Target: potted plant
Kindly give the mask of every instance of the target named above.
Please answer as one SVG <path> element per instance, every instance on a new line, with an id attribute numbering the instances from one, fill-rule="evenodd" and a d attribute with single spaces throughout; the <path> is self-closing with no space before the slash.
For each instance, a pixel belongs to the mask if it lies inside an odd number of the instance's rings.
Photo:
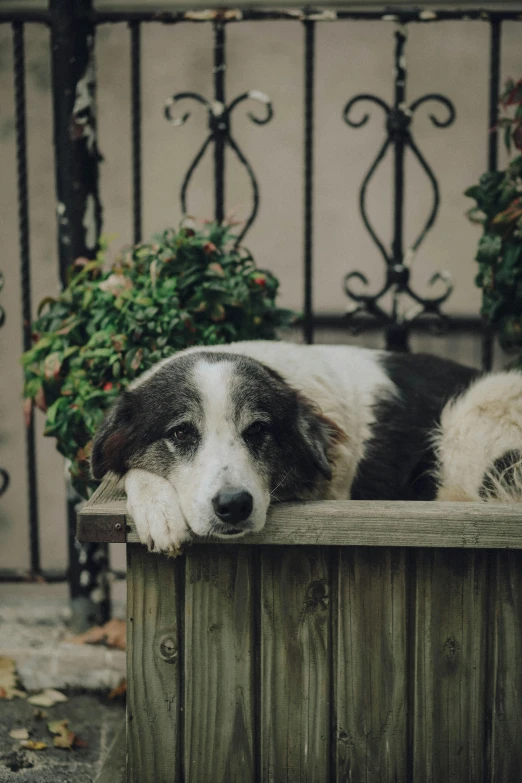
<path id="1" fill-rule="evenodd" d="M 101 243 L 96 260 L 77 259 L 69 275 L 68 284 L 56 298 L 48 297 L 40 304 L 36 321 L 32 325 L 34 344 L 22 357 L 25 376 L 24 395 L 28 405 L 36 405 L 46 412 L 45 434 L 56 438 L 57 449 L 69 460 L 72 486 L 83 497 L 88 497 L 95 485 L 89 473 L 89 460 L 93 435 L 106 410 L 125 386 L 154 363 L 188 346 L 202 344 L 211 345 L 249 339 L 271 339 L 276 337 L 276 329 L 291 323 L 292 314 L 275 306 L 279 282 L 270 272 L 257 269 L 249 252 L 236 246 L 229 225 L 209 224 L 199 231 L 185 224 L 178 231 L 169 228 L 149 242 L 125 249 L 107 269 L 106 260 L 107 243 Z"/>
<path id="2" fill-rule="evenodd" d="M 522 368 L 522 154 L 516 154 L 504 171 L 489 172 L 482 175 L 478 183 L 464 192 L 477 202 L 468 212 L 468 218 L 484 227 L 476 257 L 479 267 L 476 283 L 483 291 L 481 312 L 486 321 L 499 336 L 500 345 L 506 352 L 516 355 L 511 365 Z M 513 148 L 522 153 L 522 79 L 516 83 L 512 80 L 507 80 L 500 104 L 504 113 L 497 126 L 504 131 L 504 140 L 509 154 Z"/>

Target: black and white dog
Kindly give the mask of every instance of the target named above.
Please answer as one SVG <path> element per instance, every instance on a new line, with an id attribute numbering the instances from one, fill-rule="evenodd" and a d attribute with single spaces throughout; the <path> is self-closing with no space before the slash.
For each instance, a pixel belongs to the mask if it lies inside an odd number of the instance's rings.
<path id="1" fill-rule="evenodd" d="M 231 536 L 262 529 L 271 501 L 310 499 L 483 500 L 487 499 L 522 500 L 522 372 L 481 375 L 476 371 L 429 355 L 400 355 L 346 346 L 307 346 L 261 341 L 186 350 L 160 363 L 140 377 L 120 397 L 96 435 L 92 457 L 92 474 L 100 480 L 108 470 L 125 477 L 128 505 L 140 537 L 153 551 L 174 551 L 193 534 Z"/>

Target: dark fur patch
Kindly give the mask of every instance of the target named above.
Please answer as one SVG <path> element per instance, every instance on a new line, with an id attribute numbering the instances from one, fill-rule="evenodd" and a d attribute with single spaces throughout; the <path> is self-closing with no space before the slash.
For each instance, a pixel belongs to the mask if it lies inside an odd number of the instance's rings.
<path id="1" fill-rule="evenodd" d="M 518 450 L 510 450 L 493 462 L 492 470 L 485 474 L 479 493 L 481 498 L 485 500 L 496 497 L 497 489 L 498 485 L 508 492 L 517 486 L 517 470 L 522 462 L 522 451 Z"/>
<path id="2" fill-rule="evenodd" d="M 243 407 L 267 415 L 271 421 L 270 435 L 259 458 L 264 468 L 269 470 L 274 499 L 280 500 L 307 497 L 315 490 L 322 478 L 330 480 L 332 476 L 330 460 L 332 446 L 346 436 L 332 421 L 323 416 L 320 410 L 302 394 L 293 389 L 276 371 L 251 358 L 233 355 L 236 361 L 235 382 L 232 396 L 237 416 Z"/>
<path id="3" fill-rule="evenodd" d="M 436 497 L 437 486 L 434 478 L 435 456 L 430 438 L 439 422 L 443 408 L 451 398 L 462 393 L 479 374 L 476 370 L 462 366 L 454 362 L 423 354 L 390 354 L 384 354 L 380 364 L 397 388 L 398 394 L 394 396 L 384 396 L 375 405 L 376 420 L 372 427 L 372 433 L 352 487 L 352 498 L 362 500 L 388 499 L 393 500 L 432 500 Z"/>
<path id="4" fill-rule="evenodd" d="M 196 388 L 190 379 L 190 370 L 198 357 L 192 355 L 165 365 L 141 385 L 122 394 L 108 414 L 95 436 L 91 461 L 92 475 L 99 480 L 109 471 L 122 475 L 131 467 L 141 467 L 140 458 L 151 445 L 157 442 L 153 453 L 155 471 L 160 475 L 172 459 L 165 444 L 160 442 L 166 435 L 169 424 L 179 416 L 186 414 L 188 409 L 201 416 L 201 402 Z"/>

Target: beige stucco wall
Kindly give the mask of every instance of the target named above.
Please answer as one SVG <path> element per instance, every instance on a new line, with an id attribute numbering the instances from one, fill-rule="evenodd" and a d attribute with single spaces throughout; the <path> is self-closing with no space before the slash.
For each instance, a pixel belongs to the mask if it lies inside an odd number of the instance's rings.
<path id="1" fill-rule="evenodd" d="M 376 288 L 382 278 L 382 263 L 362 225 L 357 207 L 357 190 L 383 136 L 382 114 L 376 108 L 366 128 L 355 131 L 341 121 L 342 106 L 357 92 L 372 92 L 392 101 L 393 24 L 389 23 L 338 22 L 318 24 L 316 77 L 315 258 L 314 302 L 317 312 L 341 312 L 346 305 L 339 281 L 350 268 L 364 268 Z M 473 255 L 479 232 L 463 216 L 468 203 L 461 193 L 486 167 L 488 26 L 479 22 L 458 22 L 410 27 L 407 51 L 409 70 L 408 99 L 439 91 L 455 102 L 458 120 L 447 130 L 436 129 L 428 119 L 428 107 L 420 111 L 413 124 L 416 140 L 441 181 L 442 205 L 438 222 L 416 259 L 414 285 L 422 290 L 435 268 L 450 269 L 457 286 L 447 311 L 461 314 L 478 312 L 479 296 L 473 285 Z M 247 239 L 260 265 L 272 268 L 282 281 L 282 303 L 299 309 L 302 289 L 303 28 L 298 22 L 232 24 L 228 29 L 228 62 L 227 89 L 229 100 L 248 88 L 264 91 L 273 99 L 275 115 L 271 124 L 261 127 L 250 123 L 242 109 L 233 118 L 234 135 L 258 174 L 262 200 L 259 216 Z M 143 27 L 143 164 L 145 236 L 179 220 L 179 184 L 206 131 L 205 111 L 197 108 L 184 128 L 175 128 L 163 119 L 164 100 L 175 91 L 192 90 L 211 96 L 212 31 L 208 25 L 150 26 Z M 0 501 L 0 568 L 27 567 L 27 511 L 19 356 L 21 346 L 11 41 L 9 27 L 0 28 L 0 203 L 2 250 L 0 264 L 6 282 L 0 297 L 8 319 L 0 334 L 0 464 L 10 471 L 12 485 Z M 29 25 L 26 39 L 33 304 L 57 288 L 54 191 L 48 38 L 47 30 Z M 131 238 L 129 34 L 124 24 L 99 30 L 97 52 L 100 147 L 105 157 L 101 183 L 106 233 L 116 234 L 115 247 Z M 66 553 L 62 462 L 50 440 L 38 438 L 39 487 L 43 565 L 47 568 L 64 567 Z M 430 207 L 425 175 L 414 161 L 407 161 L 406 229 L 411 241 Z M 390 237 L 391 168 L 387 163 L 375 179 L 369 193 L 370 214 L 383 237 Z M 190 212 L 200 217 L 212 216 L 211 164 L 210 156 L 197 172 L 189 196 Z M 246 215 L 251 194 L 245 173 L 229 158 L 227 205 L 239 217 Z M 504 24 L 502 76 L 522 74 L 521 23 Z M 453 354 L 476 363 L 478 350 L 467 340 L 456 344 Z"/>

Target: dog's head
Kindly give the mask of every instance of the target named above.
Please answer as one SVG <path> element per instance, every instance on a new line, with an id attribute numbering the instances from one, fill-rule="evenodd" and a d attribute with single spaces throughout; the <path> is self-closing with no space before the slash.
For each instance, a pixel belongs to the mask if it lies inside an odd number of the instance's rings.
<path id="1" fill-rule="evenodd" d="M 141 468 L 166 478 L 176 490 L 182 511 L 189 527 L 196 534 L 229 536 L 262 529 L 270 500 L 311 498 L 332 475 L 331 454 L 333 445 L 342 438 L 342 432 L 304 397 L 288 385 L 279 374 L 254 359 L 234 354 L 200 351 L 177 356 L 142 377 L 118 399 L 96 435 L 92 455 L 92 473 L 99 480 L 108 470 L 121 475 L 133 468 Z"/>

